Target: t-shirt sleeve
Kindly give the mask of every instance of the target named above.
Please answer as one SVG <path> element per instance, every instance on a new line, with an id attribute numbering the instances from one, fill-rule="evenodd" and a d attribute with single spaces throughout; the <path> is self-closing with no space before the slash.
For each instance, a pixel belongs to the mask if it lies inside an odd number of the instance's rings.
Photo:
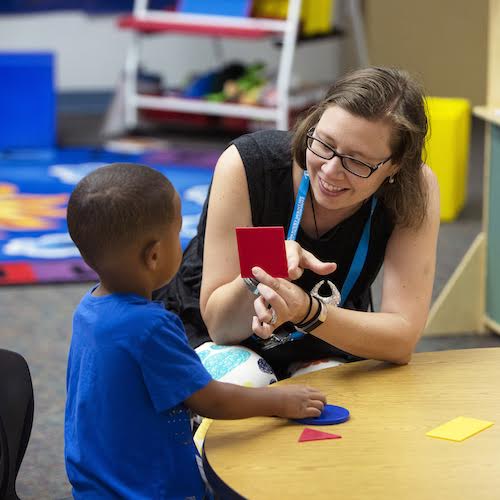
<path id="1" fill-rule="evenodd" d="M 165 311 L 149 330 L 142 343 L 141 367 L 145 383 L 154 406 L 157 412 L 162 412 L 177 405 L 208 384 L 213 379 L 203 365 L 196 353 L 189 345 L 180 319 L 171 313 Z"/>

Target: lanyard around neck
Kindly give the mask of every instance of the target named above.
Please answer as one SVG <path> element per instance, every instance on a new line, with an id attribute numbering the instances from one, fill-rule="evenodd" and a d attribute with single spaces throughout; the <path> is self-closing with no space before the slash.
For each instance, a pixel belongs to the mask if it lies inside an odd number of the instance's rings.
<path id="1" fill-rule="evenodd" d="M 373 196 L 371 202 L 371 208 L 369 217 L 365 224 L 364 228 L 348 273 L 341 290 L 341 299 L 340 306 L 343 306 L 359 276 L 365 263 L 369 245 L 372 217 L 377 204 L 377 198 Z M 303 214 L 306 199 L 310 184 L 309 173 L 305 170 L 297 194 L 287 237 L 288 240 L 296 240 L 298 230 Z"/>

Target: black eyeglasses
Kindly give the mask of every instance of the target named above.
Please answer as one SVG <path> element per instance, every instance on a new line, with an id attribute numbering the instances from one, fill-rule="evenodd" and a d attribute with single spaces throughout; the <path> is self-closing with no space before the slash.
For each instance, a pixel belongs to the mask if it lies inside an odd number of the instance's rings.
<path id="1" fill-rule="evenodd" d="M 311 127 L 307 134 L 307 140 L 306 144 L 308 149 L 313 153 L 322 159 L 329 160 L 335 157 L 339 158 L 343 167 L 352 174 L 362 178 L 368 178 L 381 166 L 391 159 L 390 157 L 374 166 L 360 160 L 347 155 L 339 154 L 334 148 L 312 135 L 315 129 Z"/>

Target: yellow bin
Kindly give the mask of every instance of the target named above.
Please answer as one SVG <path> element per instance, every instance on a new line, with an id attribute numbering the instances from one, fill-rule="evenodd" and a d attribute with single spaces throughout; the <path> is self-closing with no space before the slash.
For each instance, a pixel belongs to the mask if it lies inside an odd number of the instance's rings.
<path id="1" fill-rule="evenodd" d="M 332 17 L 334 5 L 334 0 L 302 0 L 301 13 L 301 33 L 306 36 L 313 36 L 328 33 L 332 28 Z M 286 18 L 288 11 L 288 0 L 254 0 L 253 5 L 253 16 L 258 17 Z"/>
<path id="2" fill-rule="evenodd" d="M 429 122 L 429 131 L 426 141 L 425 155 L 424 159 L 436 174 L 439 183 L 441 204 L 441 220 L 446 222 L 454 221 L 465 204 L 467 193 L 468 158 L 469 154 L 471 115 L 471 107 L 468 100 L 459 98 L 426 97 Z"/>

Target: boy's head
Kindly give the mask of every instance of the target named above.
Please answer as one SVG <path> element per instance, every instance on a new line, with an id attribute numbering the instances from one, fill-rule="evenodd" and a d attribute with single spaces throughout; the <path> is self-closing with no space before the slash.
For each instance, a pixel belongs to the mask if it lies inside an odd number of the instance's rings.
<path id="1" fill-rule="evenodd" d="M 150 273 L 157 282 L 151 284 L 158 287 L 169 281 L 178 269 L 181 258 L 179 235 L 181 225 L 180 200 L 174 188 L 168 179 L 158 171 L 143 165 L 120 163 L 115 163 L 98 169 L 85 176 L 77 185 L 68 202 L 67 217 L 69 233 L 84 259 L 101 277 L 115 275 L 118 270 L 114 266 L 122 266 L 121 272 L 127 273 L 131 269 L 123 269 L 123 263 L 139 267 L 144 264 L 144 270 Z"/>

